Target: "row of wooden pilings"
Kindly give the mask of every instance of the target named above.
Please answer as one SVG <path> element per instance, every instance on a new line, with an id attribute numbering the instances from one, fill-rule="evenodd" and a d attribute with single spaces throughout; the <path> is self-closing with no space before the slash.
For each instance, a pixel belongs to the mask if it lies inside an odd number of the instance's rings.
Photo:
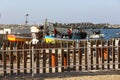
<path id="1" fill-rule="evenodd" d="M 110 40 L 81 40 L 77 41 L 73 40 L 69 41 L 61 41 L 57 42 L 54 44 L 48 44 L 44 43 L 42 44 L 38 44 L 34 45 L 28 42 L 13 42 L 5 41 L 1 43 L 0 57 L 1 61 L 0 68 L 0 74 L 6 76 L 4 75 L 10 74 L 11 76 L 14 72 L 15 73 L 18 75 L 21 73 L 27 74 L 28 72 L 33 75 L 35 74 L 44 73 L 51 73 L 52 71 L 55 73 L 60 72 L 69 71 L 69 72 L 74 70 L 74 71 L 93 70 L 98 70 L 111 69 L 111 65 L 112 67 L 112 69 L 116 69 L 116 65 L 117 65 L 117 69 L 120 69 L 120 40 L 118 39 L 112 39 Z M 109 56 L 113 55 L 112 56 L 112 58 Z M 29 64 L 28 62 L 29 59 Z M 55 67 L 55 72 L 54 70 Z M 22 69 L 23 71 L 20 70 Z M 110 60 L 112 59 L 112 61 Z M 29 68 L 29 72 L 28 70 Z M 47 70 L 48 68 L 48 72 Z"/>

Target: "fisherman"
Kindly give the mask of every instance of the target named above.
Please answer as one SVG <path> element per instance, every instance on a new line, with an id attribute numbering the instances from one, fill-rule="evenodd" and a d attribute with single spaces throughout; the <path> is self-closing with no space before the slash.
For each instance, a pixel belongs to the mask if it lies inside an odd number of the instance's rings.
<path id="1" fill-rule="evenodd" d="M 56 28 L 54 26 L 54 32 L 53 30 L 54 33 L 55 38 L 56 37 L 58 32 Z"/>
<path id="2" fill-rule="evenodd" d="M 37 44 L 39 41 L 39 34 L 38 34 L 40 31 L 38 27 L 34 26 L 33 26 L 29 29 L 31 29 L 31 34 L 32 32 L 31 38 L 32 36 L 32 44 Z"/>
<path id="3" fill-rule="evenodd" d="M 67 32 L 69 37 L 70 40 L 72 37 L 72 33 L 70 29 L 68 28 Z"/>
<path id="4" fill-rule="evenodd" d="M 80 30 L 81 39 L 85 39 L 87 37 L 87 33 L 81 29 Z"/>

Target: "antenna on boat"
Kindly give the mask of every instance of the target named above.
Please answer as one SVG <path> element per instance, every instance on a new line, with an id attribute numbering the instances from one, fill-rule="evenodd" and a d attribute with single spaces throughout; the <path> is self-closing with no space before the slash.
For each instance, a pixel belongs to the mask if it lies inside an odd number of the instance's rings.
<path id="1" fill-rule="evenodd" d="M 28 13 L 24 16 L 26 17 L 25 24 L 29 23 L 28 22 L 28 18 L 29 14 Z"/>

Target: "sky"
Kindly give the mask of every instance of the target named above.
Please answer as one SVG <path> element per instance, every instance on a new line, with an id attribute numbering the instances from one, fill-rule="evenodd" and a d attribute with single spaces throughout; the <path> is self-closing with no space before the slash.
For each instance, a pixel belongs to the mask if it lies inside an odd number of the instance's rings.
<path id="1" fill-rule="evenodd" d="M 27 16 L 28 23 L 31 24 L 42 24 L 45 20 L 46 19 L 50 22 L 68 23 L 72 23 L 87 22 L 91 22 L 96 24 L 99 23 L 105 23 L 116 24 L 120 24 L 120 0 L 0 0 L 0 24 L 24 24 L 26 19 L 26 14 L 29 14 L 29 16 Z"/>

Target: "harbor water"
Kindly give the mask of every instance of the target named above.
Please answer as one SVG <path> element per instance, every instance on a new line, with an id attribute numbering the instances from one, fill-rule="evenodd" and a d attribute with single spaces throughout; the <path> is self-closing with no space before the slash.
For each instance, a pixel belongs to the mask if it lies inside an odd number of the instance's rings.
<path id="1" fill-rule="evenodd" d="M 104 35 L 104 39 L 118 38 L 120 38 L 120 28 L 107 28 L 103 29 L 85 29 L 85 32 L 87 32 L 88 36 L 94 33 L 92 32 L 95 31 L 97 32 L 100 31 L 102 35 L 103 33 Z"/>
<path id="2" fill-rule="evenodd" d="M 112 29 L 102 29 L 102 33 L 105 34 L 105 39 L 114 38 L 120 38 L 120 28 L 116 28 Z"/>
<path id="3" fill-rule="evenodd" d="M 85 33 L 86 31 L 88 35 L 90 35 L 94 33 L 91 31 L 96 31 L 100 30 L 103 35 L 104 33 L 104 39 L 116 38 L 120 38 L 120 28 L 106 28 L 102 29 L 84 29 Z M 66 29 L 64 28 L 58 28 L 59 31 L 63 33 L 66 33 Z M 74 33 L 79 31 L 77 29 L 73 29 L 72 32 Z"/>

